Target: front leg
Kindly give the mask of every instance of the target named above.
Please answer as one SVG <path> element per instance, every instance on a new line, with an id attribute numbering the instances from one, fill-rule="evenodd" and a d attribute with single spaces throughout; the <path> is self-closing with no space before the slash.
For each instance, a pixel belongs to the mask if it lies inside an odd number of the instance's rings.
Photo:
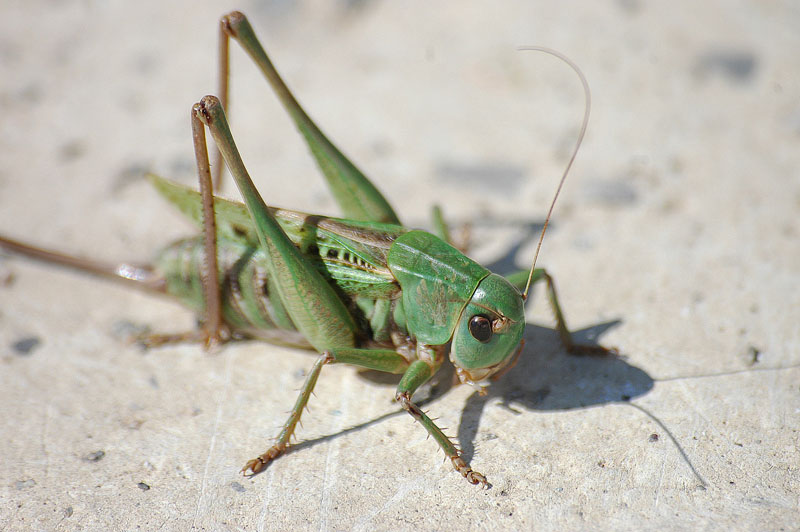
<path id="1" fill-rule="evenodd" d="M 485 476 L 470 467 L 461 456 L 461 452 L 427 414 L 411 401 L 414 392 L 432 376 L 435 370 L 427 360 L 417 360 L 411 364 L 404 374 L 398 386 L 395 398 L 406 411 L 419 422 L 436 442 L 451 461 L 455 469 L 473 485 L 480 484 L 485 487 L 490 486 Z"/>

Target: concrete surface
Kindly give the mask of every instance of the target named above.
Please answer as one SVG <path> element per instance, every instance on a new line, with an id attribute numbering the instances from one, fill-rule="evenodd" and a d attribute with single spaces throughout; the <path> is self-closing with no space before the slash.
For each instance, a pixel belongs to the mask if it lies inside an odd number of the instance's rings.
<path id="1" fill-rule="evenodd" d="M 474 257 L 487 264 L 524 267 L 579 123 L 582 105 L 578 81 L 565 66 L 546 56 L 514 51 L 517 45 L 538 44 L 558 49 L 581 65 L 592 86 L 594 108 L 589 133 L 555 214 L 540 260 L 556 277 L 567 319 L 583 338 L 594 336 L 623 353 L 619 360 L 572 359 L 559 347 L 541 290 L 534 295 L 524 360 L 483 399 L 465 387 L 437 388 L 428 409 L 459 439 L 475 468 L 487 475 L 494 488 L 481 492 L 453 472 L 433 443 L 391 401 L 394 383 L 344 367 L 325 368 L 299 436 L 305 443 L 252 480 L 240 477 L 238 469 L 275 435 L 313 358 L 306 353 L 243 342 L 210 356 L 194 345 L 141 352 L 121 339 L 133 326 L 173 332 L 191 327 L 194 318 L 175 304 L 79 275 L 5 256 L 0 260 L 0 530 L 794 530 L 799 529 L 800 332 L 800 68 L 800 12 L 795 2 L 503 2 L 501 8 L 478 2 L 434 6 L 421 2 L 168 2 L 11 2 L 0 6 L 0 232 L 90 257 L 145 260 L 158 247 L 191 230 L 141 180 L 147 169 L 193 184 L 188 114 L 192 103 L 213 89 L 216 18 L 235 6 L 247 12 L 280 69 L 315 118 L 378 183 L 410 226 L 425 226 L 431 203 L 439 201 L 452 221 L 473 223 Z M 243 54 L 234 48 L 233 128 L 246 161 L 269 203 L 317 212 L 336 212 L 298 135 Z"/>

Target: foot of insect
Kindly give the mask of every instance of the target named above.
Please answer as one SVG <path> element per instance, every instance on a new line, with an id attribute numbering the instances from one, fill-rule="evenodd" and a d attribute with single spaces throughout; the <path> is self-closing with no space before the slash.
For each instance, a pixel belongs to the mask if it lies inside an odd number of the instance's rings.
<path id="1" fill-rule="evenodd" d="M 491 487 L 485 476 L 478 472 L 471 469 L 469 465 L 459 456 L 450 459 L 455 469 L 472 484 L 475 485 L 481 484 L 482 486 L 487 488 Z"/>
<path id="2" fill-rule="evenodd" d="M 456 470 L 469 482 L 474 485 L 480 484 L 484 487 L 491 487 L 484 475 L 472 469 L 461 457 L 461 453 L 436 424 L 415 404 L 411 401 L 410 396 L 407 392 L 401 392 L 396 395 L 396 399 L 404 409 L 416 420 L 420 422 L 426 430 L 440 446 L 450 460 Z"/>
<path id="3" fill-rule="evenodd" d="M 212 353 L 216 351 L 221 345 L 231 340 L 231 334 L 229 328 L 225 326 L 217 330 L 210 332 L 203 329 L 195 330 L 182 333 L 164 334 L 143 334 L 132 337 L 130 341 L 138 345 L 144 349 L 150 349 L 178 343 L 199 343 L 203 344 L 206 350 Z"/>
<path id="4" fill-rule="evenodd" d="M 577 356 L 610 356 L 615 357 L 619 355 L 617 348 L 607 348 L 600 345 L 584 344 L 577 344 L 573 343 L 567 347 L 567 350 L 570 355 Z"/>
<path id="5" fill-rule="evenodd" d="M 268 466 L 268 464 L 276 458 L 285 453 L 288 446 L 287 444 L 278 445 L 276 444 L 263 454 L 254 459 L 249 460 L 242 469 L 241 472 L 246 476 L 252 476 L 258 474 Z"/>

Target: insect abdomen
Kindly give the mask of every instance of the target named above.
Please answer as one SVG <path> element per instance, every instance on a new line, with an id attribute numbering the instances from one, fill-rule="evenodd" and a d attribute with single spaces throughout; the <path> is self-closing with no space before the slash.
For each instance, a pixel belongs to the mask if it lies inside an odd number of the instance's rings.
<path id="1" fill-rule="evenodd" d="M 266 340 L 275 343 L 303 346 L 307 344 L 298 333 L 283 305 L 267 272 L 263 252 L 245 241 L 217 236 L 218 267 L 224 320 L 237 333 Z M 358 316 L 371 331 L 364 334 L 365 338 L 382 341 L 391 327 L 389 309 L 377 304 L 386 320 L 374 314 L 375 304 L 364 305 L 368 301 L 396 299 L 399 287 L 385 268 L 373 266 L 329 238 L 310 249 L 309 260 L 316 260 L 321 271 L 337 286 L 354 316 Z M 164 279 L 165 292 L 203 317 L 206 307 L 202 279 L 204 249 L 202 236 L 179 240 L 161 251 L 154 264 L 158 274 Z M 379 338 L 372 337 L 377 330 Z"/>
<path id="2" fill-rule="evenodd" d="M 279 330 L 294 331 L 295 328 L 278 297 L 269 297 L 272 292 L 271 281 L 262 262 L 258 260 L 258 251 L 239 242 L 227 239 L 219 239 L 217 243 L 219 275 L 222 294 L 223 316 L 226 323 L 236 331 L 252 336 L 260 336 L 259 331 Z M 204 254 L 202 236 L 178 241 L 161 251 L 155 261 L 155 267 L 165 279 L 166 292 L 201 315 L 206 308 L 201 275 Z"/>

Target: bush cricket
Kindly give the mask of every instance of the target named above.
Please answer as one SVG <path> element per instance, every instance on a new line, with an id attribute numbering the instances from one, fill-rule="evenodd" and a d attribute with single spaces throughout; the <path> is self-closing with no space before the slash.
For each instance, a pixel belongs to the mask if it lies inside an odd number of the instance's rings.
<path id="1" fill-rule="evenodd" d="M 459 381 L 479 389 L 511 368 L 523 350 L 524 304 L 531 284 L 544 280 L 562 344 L 574 354 L 607 354 L 613 352 L 602 347 L 575 344 L 566 325 L 551 276 L 535 264 L 553 207 L 587 128 L 590 102 L 587 81 L 573 63 L 553 50 L 530 47 L 559 57 L 576 71 L 585 89 L 586 107 L 579 137 L 552 201 L 530 269 L 505 278 L 472 261 L 453 245 L 447 227 L 437 210 L 434 215 L 438 235 L 404 227 L 386 199 L 368 179 L 316 126 L 281 79 L 244 15 L 234 11 L 220 20 L 220 83 L 217 96 L 207 96 L 191 108 L 191 121 L 200 192 L 153 175 L 147 176 L 156 190 L 202 228 L 202 235 L 177 241 L 159 252 L 151 265 L 107 264 L 62 254 L 0 236 L 0 249 L 127 283 L 152 292 L 169 295 L 195 311 L 202 318 L 203 328 L 183 334 L 149 335 L 140 339 L 147 347 L 180 341 L 199 341 L 211 346 L 233 339 L 248 338 L 309 349 L 319 354 L 275 443 L 264 453 L 246 463 L 241 472 L 255 475 L 285 452 L 324 365 L 340 363 L 402 375 L 395 394 L 396 401 L 429 433 L 458 472 L 472 484 L 489 485 L 485 476 L 469 467 L 454 443 L 412 400 L 415 391 L 435 374 L 449 354 Z M 306 142 L 345 218 L 339 219 L 268 207 L 254 186 L 237 150 L 225 114 L 228 89 L 228 43 L 233 37 L 259 67 Z M 245 203 L 238 203 L 213 196 L 221 175 L 220 157 L 226 164 Z M 215 165 L 210 165 L 205 130 L 210 132 L 217 148 Z"/>

